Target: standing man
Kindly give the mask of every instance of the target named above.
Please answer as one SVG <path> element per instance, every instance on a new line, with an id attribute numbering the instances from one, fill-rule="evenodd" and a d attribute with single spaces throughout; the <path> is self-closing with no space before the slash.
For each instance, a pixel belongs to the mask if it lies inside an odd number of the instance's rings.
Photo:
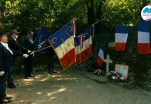
<path id="1" fill-rule="evenodd" d="M 58 72 L 54 71 L 54 65 L 55 53 L 52 47 L 50 47 L 46 49 L 46 53 L 48 60 L 48 73 L 51 74 L 56 73 Z M 50 44 L 48 40 L 46 44 L 48 46 L 50 46 Z"/>
<path id="2" fill-rule="evenodd" d="M 13 53 L 14 60 L 13 69 L 9 71 L 11 72 L 8 73 L 7 82 L 7 84 L 9 88 L 16 88 L 16 86 L 13 80 L 12 73 L 15 67 L 15 59 L 18 55 L 19 56 L 26 58 L 30 55 L 26 54 L 31 52 L 32 51 L 25 49 L 27 48 L 22 47 L 17 41 L 18 37 L 18 35 L 20 32 L 15 31 L 17 30 L 13 30 L 11 31 L 10 32 L 10 36 L 8 42 L 8 44 L 10 48 L 13 52 L 14 54 Z"/>
<path id="3" fill-rule="evenodd" d="M 34 55 L 32 54 L 30 54 L 28 58 L 25 59 L 24 72 L 25 78 L 28 79 L 28 77 L 33 77 L 32 73 L 33 69 L 33 59 Z M 28 33 L 27 31 L 27 36 L 25 36 L 23 43 L 23 45 L 26 49 L 31 50 L 35 49 L 34 48 L 33 39 L 34 34 L 33 31 L 29 31 Z"/>
<path id="4" fill-rule="evenodd" d="M 7 42 L 8 42 L 7 34 L 3 32 L 0 32 L 0 104 L 5 104 L 11 102 L 11 100 L 9 100 L 13 97 L 10 97 L 6 96 L 6 82 L 9 71 L 12 69 L 13 65 L 13 53 L 8 46 Z"/>

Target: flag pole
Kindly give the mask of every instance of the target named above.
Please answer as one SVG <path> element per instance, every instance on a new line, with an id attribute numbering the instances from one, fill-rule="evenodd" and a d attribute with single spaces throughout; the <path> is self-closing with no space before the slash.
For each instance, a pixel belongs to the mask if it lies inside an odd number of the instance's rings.
<path id="1" fill-rule="evenodd" d="M 47 46 L 49 47 L 42 48 L 38 50 L 32 52 L 36 53 L 46 49 L 51 47 L 52 46 Z"/>
<path id="2" fill-rule="evenodd" d="M 93 66 L 95 62 L 94 58 L 95 48 L 95 39 L 94 35 L 95 33 L 94 28 L 95 30 L 95 25 L 100 22 L 100 19 L 101 15 L 97 20 L 96 18 L 96 22 L 95 22 L 90 26 L 93 26 L 92 35 L 92 39 L 93 51 L 93 58 L 92 56 L 93 60 L 92 59 L 93 64 L 92 64 Z"/>
<path id="3" fill-rule="evenodd" d="M 92 26 L 96 25 L 99 21 L 98 19 L 96 22 L 92 24 Z"/>
<path id="4" fill-rule="evenodd" d="M 37 46 L 37 47 L 43 45 L 44 44 L 46 39 L 38 45 Z"/>
<path id="5" fill-rule="evenodd" d="M 95 26 L 99 21 L 98 20 L 93 24 L 92 25 L 93 28 L 92 33 L 92 43 L 93 49 L 92 47 L 93 51 L 92 49 L 93 54 L 92 59 L 92 64 L 93 66 L 95 62 L 94 58 L 95 48 L 95 37 L 94 36 L 95 32 L 94 34 L 95 30 L 94 32 Z"/>
<path id="6" fill-rule="evenodd" d="M 37 49 L 37 47 L 42 46 L 45 42 L 47 39 L 45 39 L 45 40 L 35 47 L 33 50 Z"/>

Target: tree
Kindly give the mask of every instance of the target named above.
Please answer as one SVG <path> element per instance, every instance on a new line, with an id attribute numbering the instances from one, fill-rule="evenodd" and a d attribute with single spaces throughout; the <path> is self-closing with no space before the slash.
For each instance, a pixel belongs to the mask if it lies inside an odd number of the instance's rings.
<path id="1" fill-rule="evenodd" d="M 89 26 L 93 24 L 95 16 L 94 9 L 94 0 L 86 0 L 87 10 L 88 24 Z"/>

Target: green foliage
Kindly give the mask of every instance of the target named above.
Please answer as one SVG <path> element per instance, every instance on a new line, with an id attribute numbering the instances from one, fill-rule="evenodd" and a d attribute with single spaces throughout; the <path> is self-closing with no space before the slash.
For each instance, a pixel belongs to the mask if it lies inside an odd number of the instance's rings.
<path id="1" fill-rule="evenodd" d="M 72 20 L 73 17 L 77 17 L 77 27 L 82 30 L 84 28 L 80 28 L 84 26 L 85 28 L 88 23 L 88 18 L 95 17 L 91 19 L 95 19 L 92 21 L 96 21 L 96 19 L 100 19 L 99 28 L 109 31 L 112 30 L 114 26 L 119 25 L 127 25 L 131 26 L 136 25 L 139 20 L 141 19 L 140 14 L 140 12 L 143 6 L 147 5 L 148 2 L 151 2 L 151 0 L 120 0 L 122 1 L 116 0 L 92 0 L 93 6 L 93 8 L 87 8 L 87 4 L 90 5 L 90 0 L 1 0 L 0 3 L 0 10 L 4 13 L 3 17 L 2 22 L 4 28 L 9 30 L 10 29 L 16 28 L 23 32 L 29 29 L 34 29 L 32 30 L 38 31 L 40 26 L 44 26 L 49 28 L 52 33 L 56 31 L 61 27 L 68 22 Z M 89 10 L 87 9 L 93 9 L 95 12 L 89 15 L 87 14 Z"/>
<path id="2" fill-rule="evenodd" d="M 125 25 L 132 26 L 136 25 L 139 20 L 140 20 L 141 16 L 140 17 L 140 12 L 142 5 L 142 1 L 138 0 L 120 0 L 122 1 L 116 0 L 106 0 L 106 1 L 103 5 L 103 6 L 102 10 L 103 8 L 102 20 L 103 24 L 107 27 L 106 28 L 112 29 L 114 26 L 121 25 Z"/>
<path id="3" fill-rule="evenodd" d="M 82 8 L 83 6 L 79 6 L 81 2 L 80 2 L 77 0 L 68 0 L 70 1 L 64 0 L 4 0 L 5 2 L 5 6 L 4 14 L 2 23 L 4 28 L 9 30 L 10 29 L 16 28 L 23 32 L 27 31 L 28 29 L 32 29 L 36 31 L 38 31 L 39 27 L 44 26 L 49 28 L 51 32 L 54 32 L 62 26 L 72 20 L 73 17 L 78 17 L 80 13 L 80 18 L 82 17 L 81 21 L 85 16 L 85 9 Z M 80 7 L 78 8 L 77 8 L 78 6 Z"/>

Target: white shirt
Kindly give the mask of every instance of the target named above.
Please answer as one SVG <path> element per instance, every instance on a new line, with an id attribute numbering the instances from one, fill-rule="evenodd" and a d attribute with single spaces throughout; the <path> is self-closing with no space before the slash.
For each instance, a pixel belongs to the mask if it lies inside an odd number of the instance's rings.
<path id="1" fill-rule="evenodd" d="M 5 43 L 1 42 L 1 43 L 13 56 L 13 53 L 10 48 L 9 48 L 7 43 Z"/>

